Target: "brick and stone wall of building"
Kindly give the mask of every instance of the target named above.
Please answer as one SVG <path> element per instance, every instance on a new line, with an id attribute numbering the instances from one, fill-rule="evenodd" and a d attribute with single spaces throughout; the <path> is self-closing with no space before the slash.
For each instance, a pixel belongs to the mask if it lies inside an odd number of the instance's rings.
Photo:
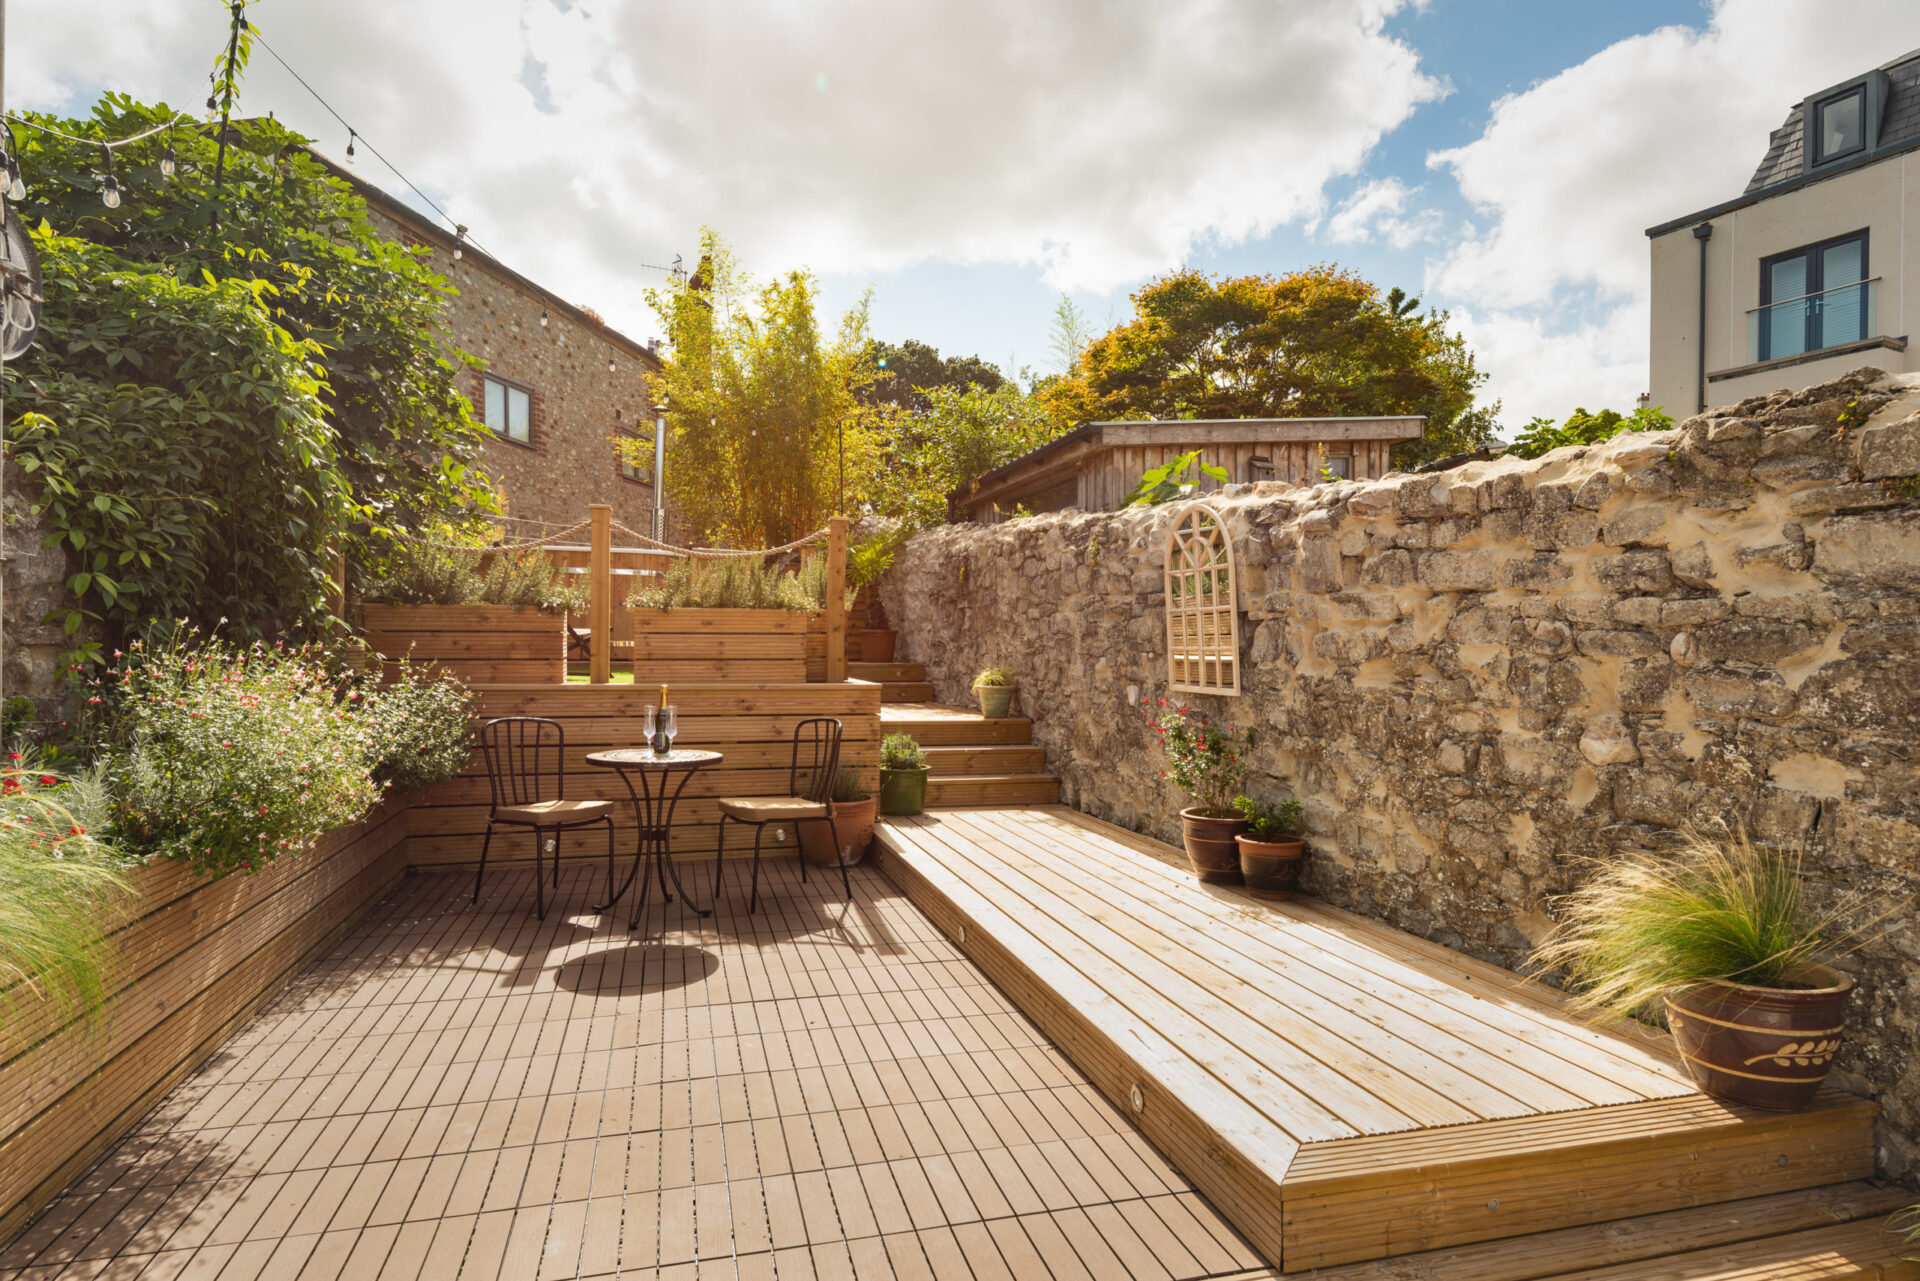
<path id="1" fill-rule="evenodd" d="M 486 371 L 531 392 L 531 442 L 524 444 L 498 438 L 489 443 L 487 465 L 505 499 L 509 516 L 565 527 L 586 518 L 589 503 L 608 502 L 616 520 L 644 533 L 650 529 L 653 495 L 651 480 L 623 477 L 612 438 L 625 433 L 651 438 L 653 426 L 645 374 L 658 366 L 631 343 L 571 309 L 563 309 L 471 251 L 455 262 L 443 244 L 426 240 L 384 210 L 372 206 L 369 217 L 384 234 L 408 244 L 428 244 L 433 250 L 431 265 L 459 291 L 447 309 L 446 330 L 454 344 L 486 363 Z M 465 371 L 459 378 L 479 417 L 484 414 L 481 371 Z"/>
<path id="2" fill-rule="evenodd" d="M 1238 565 L 1243 695 L 1187 700 L 1257 734 L 1251 795 L 1295 794 L 1306 806 L 1311 892 L 1480 957 L 1520 969 L 1551 923 L 1552 899 L 1578 884 L 1585 868 L 1626 848 L 1652 848 L 1687 824 L 1742 821 L 1766 838 L 1806 845 L 1816 901 L 1859 890 L 1892 907 L 1920 888 L 1920 384 L 1865 371 L 1834 383 L 1721 408 L 1665 432 L 1426 475 L 1300 489 L 1272 483 L 1229 487 L 1213 503 L 1231 532 Z M 942 702 L 965 704 L 972 674 L 989 663 L 1018 668 L 1022 703 L 1074 806 L 1174 843 L 1182 799 L 1160 776 L 1140 704 L 1167 691 L 1162 548 L 1176 505 L 1110 514 L 1055 513 L 991 527 L 953 526 L 921 533 L 905 545 L 880 591 L 907 658 L 925 663 Z M 1874 1093 L 1883 1104 L 1882 1168 L 1904 1179 L 1920 1176 L 1920 920 L 1911 905 L 1844 965 L 1859 981 L 1840 1084 Z"/>

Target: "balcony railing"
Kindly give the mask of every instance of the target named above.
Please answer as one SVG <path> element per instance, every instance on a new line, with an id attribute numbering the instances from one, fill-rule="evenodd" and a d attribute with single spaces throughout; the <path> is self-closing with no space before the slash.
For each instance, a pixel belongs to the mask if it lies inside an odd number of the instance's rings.
<path id="1" fill-rule="evenodd" d="M 1747 359 L 1751 363 L 1779 359 L 1858 342 L 1877 335 L 1878 277 L 1770 304 L 1747 311 L 1748 335 Z"/>

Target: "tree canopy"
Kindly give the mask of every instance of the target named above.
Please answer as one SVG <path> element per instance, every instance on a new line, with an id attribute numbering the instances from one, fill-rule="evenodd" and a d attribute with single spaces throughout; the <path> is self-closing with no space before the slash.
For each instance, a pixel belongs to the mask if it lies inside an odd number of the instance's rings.
<path id="1" fill-rule="evenodd" d="M 1011 385 L 998 367 L 976 356 L 943 357 L 936 348 L 911 338 L 897 345 L 877 340 L 870 345 L 869 354 L 875 373 L 862 398 L 873 404 L 889 404 L 920 412 L 930 407 L 929 391 L 943 387 L 960 393 L 973 386 L 992 392 Z"/>
<path id="2" fill-rule="evenodd" d="M 121 139 L 177 119 L 178 125 L 115 151 L 119 207 L 104 205 L 101 147 L 21 128 L 20 158 L 29 195 L 19 206 L 46 264 L 45 312 L 37 345 L 7 370 L 10 453 L 38 475 L 56 538 L 80 560 L 71 584 L 83 610 L 119 633 L 179 617 L 226 618 L 241 635 L 288 623 L 323 621 L 332 552 L 371 559 L 391 544 L 387 535 L 494 503 L 480 462 L 485 436 L 455 384 L 458 367 L 439 325 L 450 289 L 425 258 L 382 237 L 367 218 L 365 203 L 303 146 L 305 140 L 270 119 L 233 122 L 216 194 L 217 128 L 109 94 L 86 120 L 34 119 L 82 139 Z"/>
<path id="3" fill-rule="evenodd" d="M 1424 414 L 1428 418 L 1426 438 L 1396 451 L 1395 463 L 1407 464 L 1474 446 L 1493 437 L 1498 406 L 1475 407 L 1474 398 L 1484 380 L 1463 340 L 1447 328 L 1447 313 L 1415 314 L 1416 302 L 1397 292 L 1389 301 L 1374 284 L 1336 266 L 1321 265 L 1278 276 L 1211 277 L 1187 268 L 1149 282 L 1132 295 L 1134 317 L 1087 344 L 1069 374 L 1039 392 L 1060 417 L 1074 423 L 1128 419 L 1304 417 Z"/>
<path id="4" fill-rule="evenodd" d="M 948 492 L 1060 435 L 1061 424 L 1048 407 L 1009 382 L 993 389 L 975 385 L 960 391 L 948 385 L 929 389 L 926 408 L 916 412 L 898 411 L 883 420 L 873 496 L 875 509 L 914 528 L 945 522 Z"/>

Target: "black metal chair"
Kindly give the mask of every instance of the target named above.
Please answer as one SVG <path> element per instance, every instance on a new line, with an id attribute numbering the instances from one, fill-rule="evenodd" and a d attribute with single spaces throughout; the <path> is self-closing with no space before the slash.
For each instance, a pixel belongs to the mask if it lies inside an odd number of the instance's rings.
<path id="1" fill-rule="evenodd" d="M 837 718 L 818 717 L 801 720 L 794 729 L 788 797 L 723 798 L 719 800 L 720 820 L 713 899 L 718 900 L 725 857 L 725 835 L 729 821 L 755 826 L 755 838 L 749 912 L 757 910 L 757 881 L 765 826 L 775 823 L 792 824 L 797 830 L 800 822 L 826 822 L 832 835 L 834 850 L 841 850 L 832 794 L 839 763 L 843 726 Z M 843 859 L 840 866 L 844 892 L 851 899 L 850 879 Z M 803 882 L 807 875 L 807 861 L 803 854 L 800 863 Z M 803 750 L 808 757 L 803 787 Z"/>
<path id="2" fill-rule="evenodd" d="M 564 799 L 564 730 L 558 722 L 547 718 L 518 716 L 492 719 L 482 724 L 476 733 L 490 773 L 491 805 L 472 901 L 477 904 L 495 824 L 531 828 L 535 839 L 537 916 L 543 920 L 546 910 L 544 860 L 547 832 L 552 832 L 555 888 L 559 883 L 559 839 L 563 830 L 604 822 L 607 826 L 609 892 L 614 874 L 613 801 Z"/>

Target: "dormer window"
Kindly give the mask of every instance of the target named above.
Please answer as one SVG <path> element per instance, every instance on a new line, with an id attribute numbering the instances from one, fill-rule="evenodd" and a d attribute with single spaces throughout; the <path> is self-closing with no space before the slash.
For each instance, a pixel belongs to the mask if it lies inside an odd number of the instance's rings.
<path id="1" fill-rule="evenodd" d="M 1867 86 L 1863 84 L 1819 102 L 1814 107 L 1815 165 L 1823 164 L 1863 150 L 1866 144 Z"/>

